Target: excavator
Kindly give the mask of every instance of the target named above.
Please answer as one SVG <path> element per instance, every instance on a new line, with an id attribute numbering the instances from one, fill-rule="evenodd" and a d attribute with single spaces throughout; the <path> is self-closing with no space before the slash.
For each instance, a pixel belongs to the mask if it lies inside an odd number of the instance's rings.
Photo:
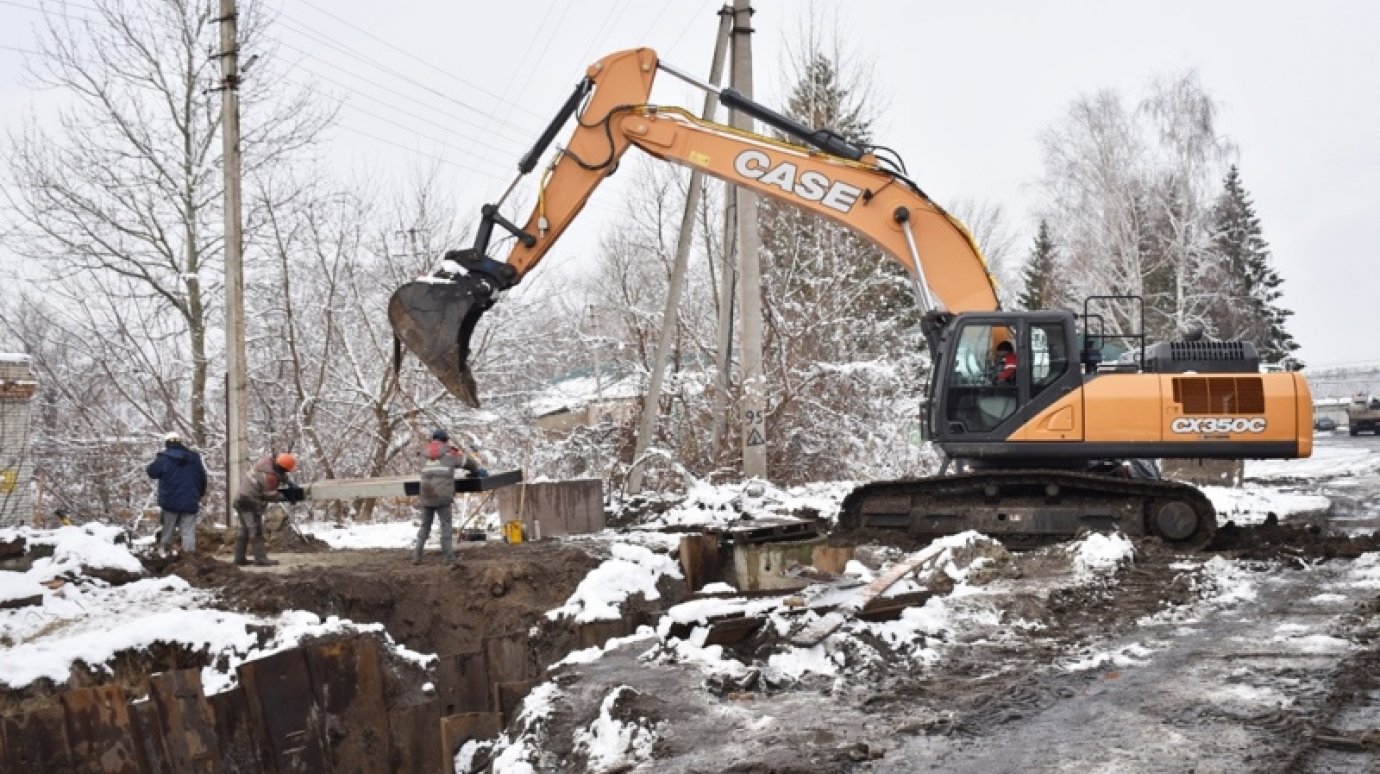
<path id="1" fill-rule="evenodd" d="M 1204 547 L 1216 530 L 1216 512 L 1210 500 L 1194 486 L 1161 479 L 1151 459 L 1307 458 L 1312 452 L 1312 402 L 1308 385 L 1297 372 L 1260 373 L 1258 355 L 1250 342 L 1180 341 L 1145 344 L 1142 304 L 1140 331 L 1121 331 L 1109 322 L 1108 304 L 1139 305 L 1137 297 L 1092 297 L 1082 310 L 1003 311 L 981 251 L 964 225 L 924 194 L 893 153 L 797 122 L 728 88 L 720 89 L 661 61 L 652 49 L 640 48 L 615 52 L 594 63 L 518 166 L 519 174 L 497 203 L 484 205 L 472 248 L 447 252 L 440 271 L 402 286 L 389 301 L 389 317 L 397 338 L 460 400 L 477 407 L 478 391 L 468 364 L 471 336 L 481 315 L 539 264 L 630 146 L 808 211 L 853 230 L 903 267 L 911 280 L 933 366 L 920 417 L 928 435 L 948 457 L 936 476 L 863 484 L 843 500 L 835 531 L 901 530 L 919 540 L 973 529 L 1012 543 L 1066 539 L 1086 529 L 1115 530 L 1188 548 Z M 780 132 L 780 139 L 703 120 L 679 107 L 649 104 L 653 80 L 660 71 L 717 95 L 721 103 Z M 573 116 L 577 124 L 541 179 L 536 206 L 521 226 L 503 217 L 499 207 Z M 495 225 L 515 238 L 504 262 L 488 256 Z M 1112 339 L 1130 343 L 1113 363 L 1103 358 Z"/>

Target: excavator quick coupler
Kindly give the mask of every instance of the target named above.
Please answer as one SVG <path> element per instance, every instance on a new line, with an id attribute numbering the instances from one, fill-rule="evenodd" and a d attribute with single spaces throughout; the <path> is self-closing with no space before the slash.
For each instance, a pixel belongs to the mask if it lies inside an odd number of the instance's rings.
<path id="1" fill-rule="evenodd" d="M 479 407 L 477 386 L 469 366 L 470 340 L 478 320 L 494 303 L 498 289 L 494 277 L 462 270 L 458 271 L 442 270 L 431 276 L 420 278 L 401 287 L 391 297 L 388 308 L 389 320 L 395 335 L 408 350 L 415 354 L 454 396 L 471 407 Z"/>

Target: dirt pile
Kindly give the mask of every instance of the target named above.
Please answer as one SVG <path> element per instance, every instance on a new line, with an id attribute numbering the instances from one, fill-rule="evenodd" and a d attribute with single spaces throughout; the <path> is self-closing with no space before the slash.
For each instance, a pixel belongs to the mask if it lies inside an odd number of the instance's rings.
<path id="1" fill-rule="evenodd" d="M 1353 559 L 1363 554 L 1380 550 L 1380 533 L 1365 535 L 1352 535 L 1330 532 L 1317 525 L 1282 524 L 1272 513 L 1261 525 L 1239 526 L 1232 522 L 1220 527 L 1206 550 L 1216 552 L 1230 553 L 1238 558 L 1268 560 L 1304 559 L 1308 560 Z"/>

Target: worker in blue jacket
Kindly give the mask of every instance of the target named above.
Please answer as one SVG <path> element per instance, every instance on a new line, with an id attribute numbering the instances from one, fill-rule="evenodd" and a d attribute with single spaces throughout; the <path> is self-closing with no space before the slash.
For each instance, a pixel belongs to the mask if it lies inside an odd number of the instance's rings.
<path id="1" fill-rule="evenodd" d="M 164 448 L 146 468 L 147 476 L 158 481 L 158 503 L 161 510 L 162 529 L 160 548 L 165 552 L 173 551 L 174 536 L 181 533 L 181 553 L 195 553 L 195 526 L 201 502 L 207 491 L 207 475 L 201 456 L 184 445 L 178 432 L 169 432 L 164 437 Z"/>

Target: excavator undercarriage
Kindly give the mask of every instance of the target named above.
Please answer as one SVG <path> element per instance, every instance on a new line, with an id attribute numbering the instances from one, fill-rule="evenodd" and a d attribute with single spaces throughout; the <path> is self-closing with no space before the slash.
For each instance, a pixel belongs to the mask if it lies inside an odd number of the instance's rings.
<path id="1" fill-rule="evenodd" d="M 1168 543 L 1190 550 L 1202 548 L 1211 540 L 1216 528 L 1215 508 L 1205 495 L 1192 486 L 1164 480 L 1133 479 L 1093 473 L 1052 470 L 992 470 L 924 479 L 883 481 L 860 485 L 843 500 L 836 530 L 841 535 L 859 531 L 900 530 L 915 540 L 927 540 L 972 529 L 999 538 L 1010 547 L 1023 548 L 1067 539 L 1083 530 L 1117 531 L 1129 536 L 1157 536 Z"/>

